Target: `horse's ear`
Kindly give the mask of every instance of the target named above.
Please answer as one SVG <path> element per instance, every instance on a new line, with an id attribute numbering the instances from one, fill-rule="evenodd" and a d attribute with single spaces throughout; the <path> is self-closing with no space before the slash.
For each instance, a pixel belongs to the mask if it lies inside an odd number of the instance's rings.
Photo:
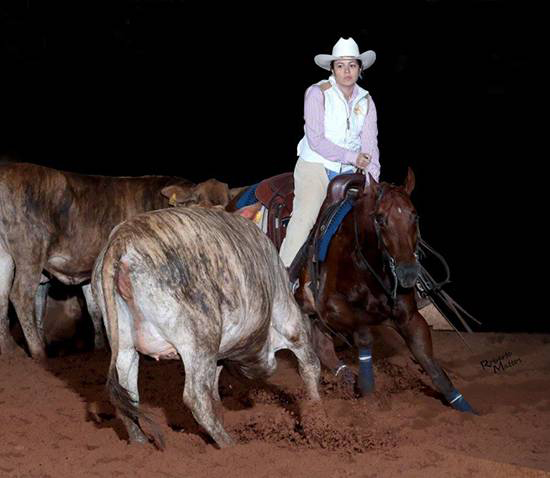
<path id="1" fill-rule="evenodd" d="M 408 195 L 410 196 L 415 186 L 415 176 L 413 171 L 411 167 L 408 167 L 407 177 L 406 177 L 404 185 L 404 188 Z"/>

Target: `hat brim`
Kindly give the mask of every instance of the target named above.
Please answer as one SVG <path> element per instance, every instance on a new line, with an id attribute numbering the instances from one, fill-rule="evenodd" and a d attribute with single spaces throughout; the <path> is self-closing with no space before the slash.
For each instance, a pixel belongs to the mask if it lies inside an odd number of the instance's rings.
<path id="1" fill-rule="evenodd" d="M 332 61 L 343 58 L 331 55 L 323 54 L 319 54 L 314 57 L 314 61 L 317 65 L 326 70 L 330 70 L 330 65 Z M 376 59 L 376 55 L 374 51 L 369 50 L 357 56 L 352 58 L 362 61 L 362 70 L 369 68 L 374 63 Z"/>

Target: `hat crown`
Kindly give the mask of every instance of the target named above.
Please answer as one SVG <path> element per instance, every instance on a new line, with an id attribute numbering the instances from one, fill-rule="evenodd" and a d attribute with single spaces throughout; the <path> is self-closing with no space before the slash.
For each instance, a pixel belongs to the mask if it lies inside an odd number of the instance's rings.
<path id="1" fill-rule="evenodd" d="M 343 39 L 345 38 L 340 38 L 333 47 L 332 55 L 322 54 L 316 55 L 314 58 L 315 63 L 323 69 L 330 71 L 332 62 L 338 59 L 347 58 L 356 59 L 361 61 L 362 68 L 363 70 L 369 68 L 374 62 L 376 58 L 375 52 L 371 50 L 361 53 L 359 52 L 359 48 L 356 42 L 351 38 Z"/>
<path id="2" fill-rule="evenodd" d="M 336 57 L 355 57 L 359 56 L 359 49 L 357 44 L 351 37 L 347 39 L 340 38 L 334 46 L 332 51 L 332 55 Z"/>

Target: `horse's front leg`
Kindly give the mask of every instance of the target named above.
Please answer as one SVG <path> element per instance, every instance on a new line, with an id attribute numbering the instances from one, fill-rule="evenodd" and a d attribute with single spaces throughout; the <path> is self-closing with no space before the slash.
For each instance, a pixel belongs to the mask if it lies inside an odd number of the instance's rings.
<path id="1" fill-rule="evenodd" d="M 413 355 L 420 364 L 424 370 L 430 377 L 436 389 L 443 394 L 450 405 L 457 410 L 465 412 L 476 413 L 460 392 L 456 389 L 447 375 L 435 360 L 433 354 L 433 348 L 429 326 L 421 315 L 417 310 L 411 313 L 410 317 L 402 320 L 396 318 L 396 323 L 398 330 L 405 340 Z"/>
<path id="2" fill-rule="evenodd" d="M 337 357 L 334 347 L 334 343 L 331 337 L 322 330 L 319 320 L 313 322 L 312 333 L 312 340 L 314 349 L 322 364 L 325 367 L 335 374 L 340 387 L 345 394 L 349 396 L 353 396 L 354 392 L 355 376 L 351 369 Z"/>
<path id="3" fill-rule="evenodd" d="M 362 324 L 354 334 L 354 341 L 358 349 L 359 367 L 358 385 L 362 396 L 364 396 L 374 391 L 374 375 L 372 361 L 373 337 L 369 327 Z"/>
<path id="4" fill-rule="evenodd" d="M 372 361 L 372 357 L 373 337 L 364 315 L 364 311 L 358 308 L 352 307 L 348 301 L 341 295 L 333 294 L 324 304 L 323 315 L 329 323 L 336 323 L 346 330 L 353 331 L 354 342 L 358 350 L 359 366 L 359 372 L 358 385 L 361 395 L 364 396 L 374 391 L 374 377 Z M 349 369 L 346 371 L 351 378 L 353 375 Z"/>

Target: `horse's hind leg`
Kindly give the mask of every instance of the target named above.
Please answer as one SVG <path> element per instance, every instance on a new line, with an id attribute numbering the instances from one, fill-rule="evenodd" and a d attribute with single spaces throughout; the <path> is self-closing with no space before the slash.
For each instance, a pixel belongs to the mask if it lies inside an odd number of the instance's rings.
<path id="1" fill-rule="evenodd" d="M 439 392 L 443 394 L 450 405 L 457 410 L 467 412 L 475 413 L 473 409 L 460 393 L 453 385 L 450 379 L 434 359 L 431 336 L 429 328 L 424 318 L 416 310 L 408 321 L 396 321 L 399 331 L 405 340 L 411 351 L 422 367 L 432 380 L 435 387 Z"/>

